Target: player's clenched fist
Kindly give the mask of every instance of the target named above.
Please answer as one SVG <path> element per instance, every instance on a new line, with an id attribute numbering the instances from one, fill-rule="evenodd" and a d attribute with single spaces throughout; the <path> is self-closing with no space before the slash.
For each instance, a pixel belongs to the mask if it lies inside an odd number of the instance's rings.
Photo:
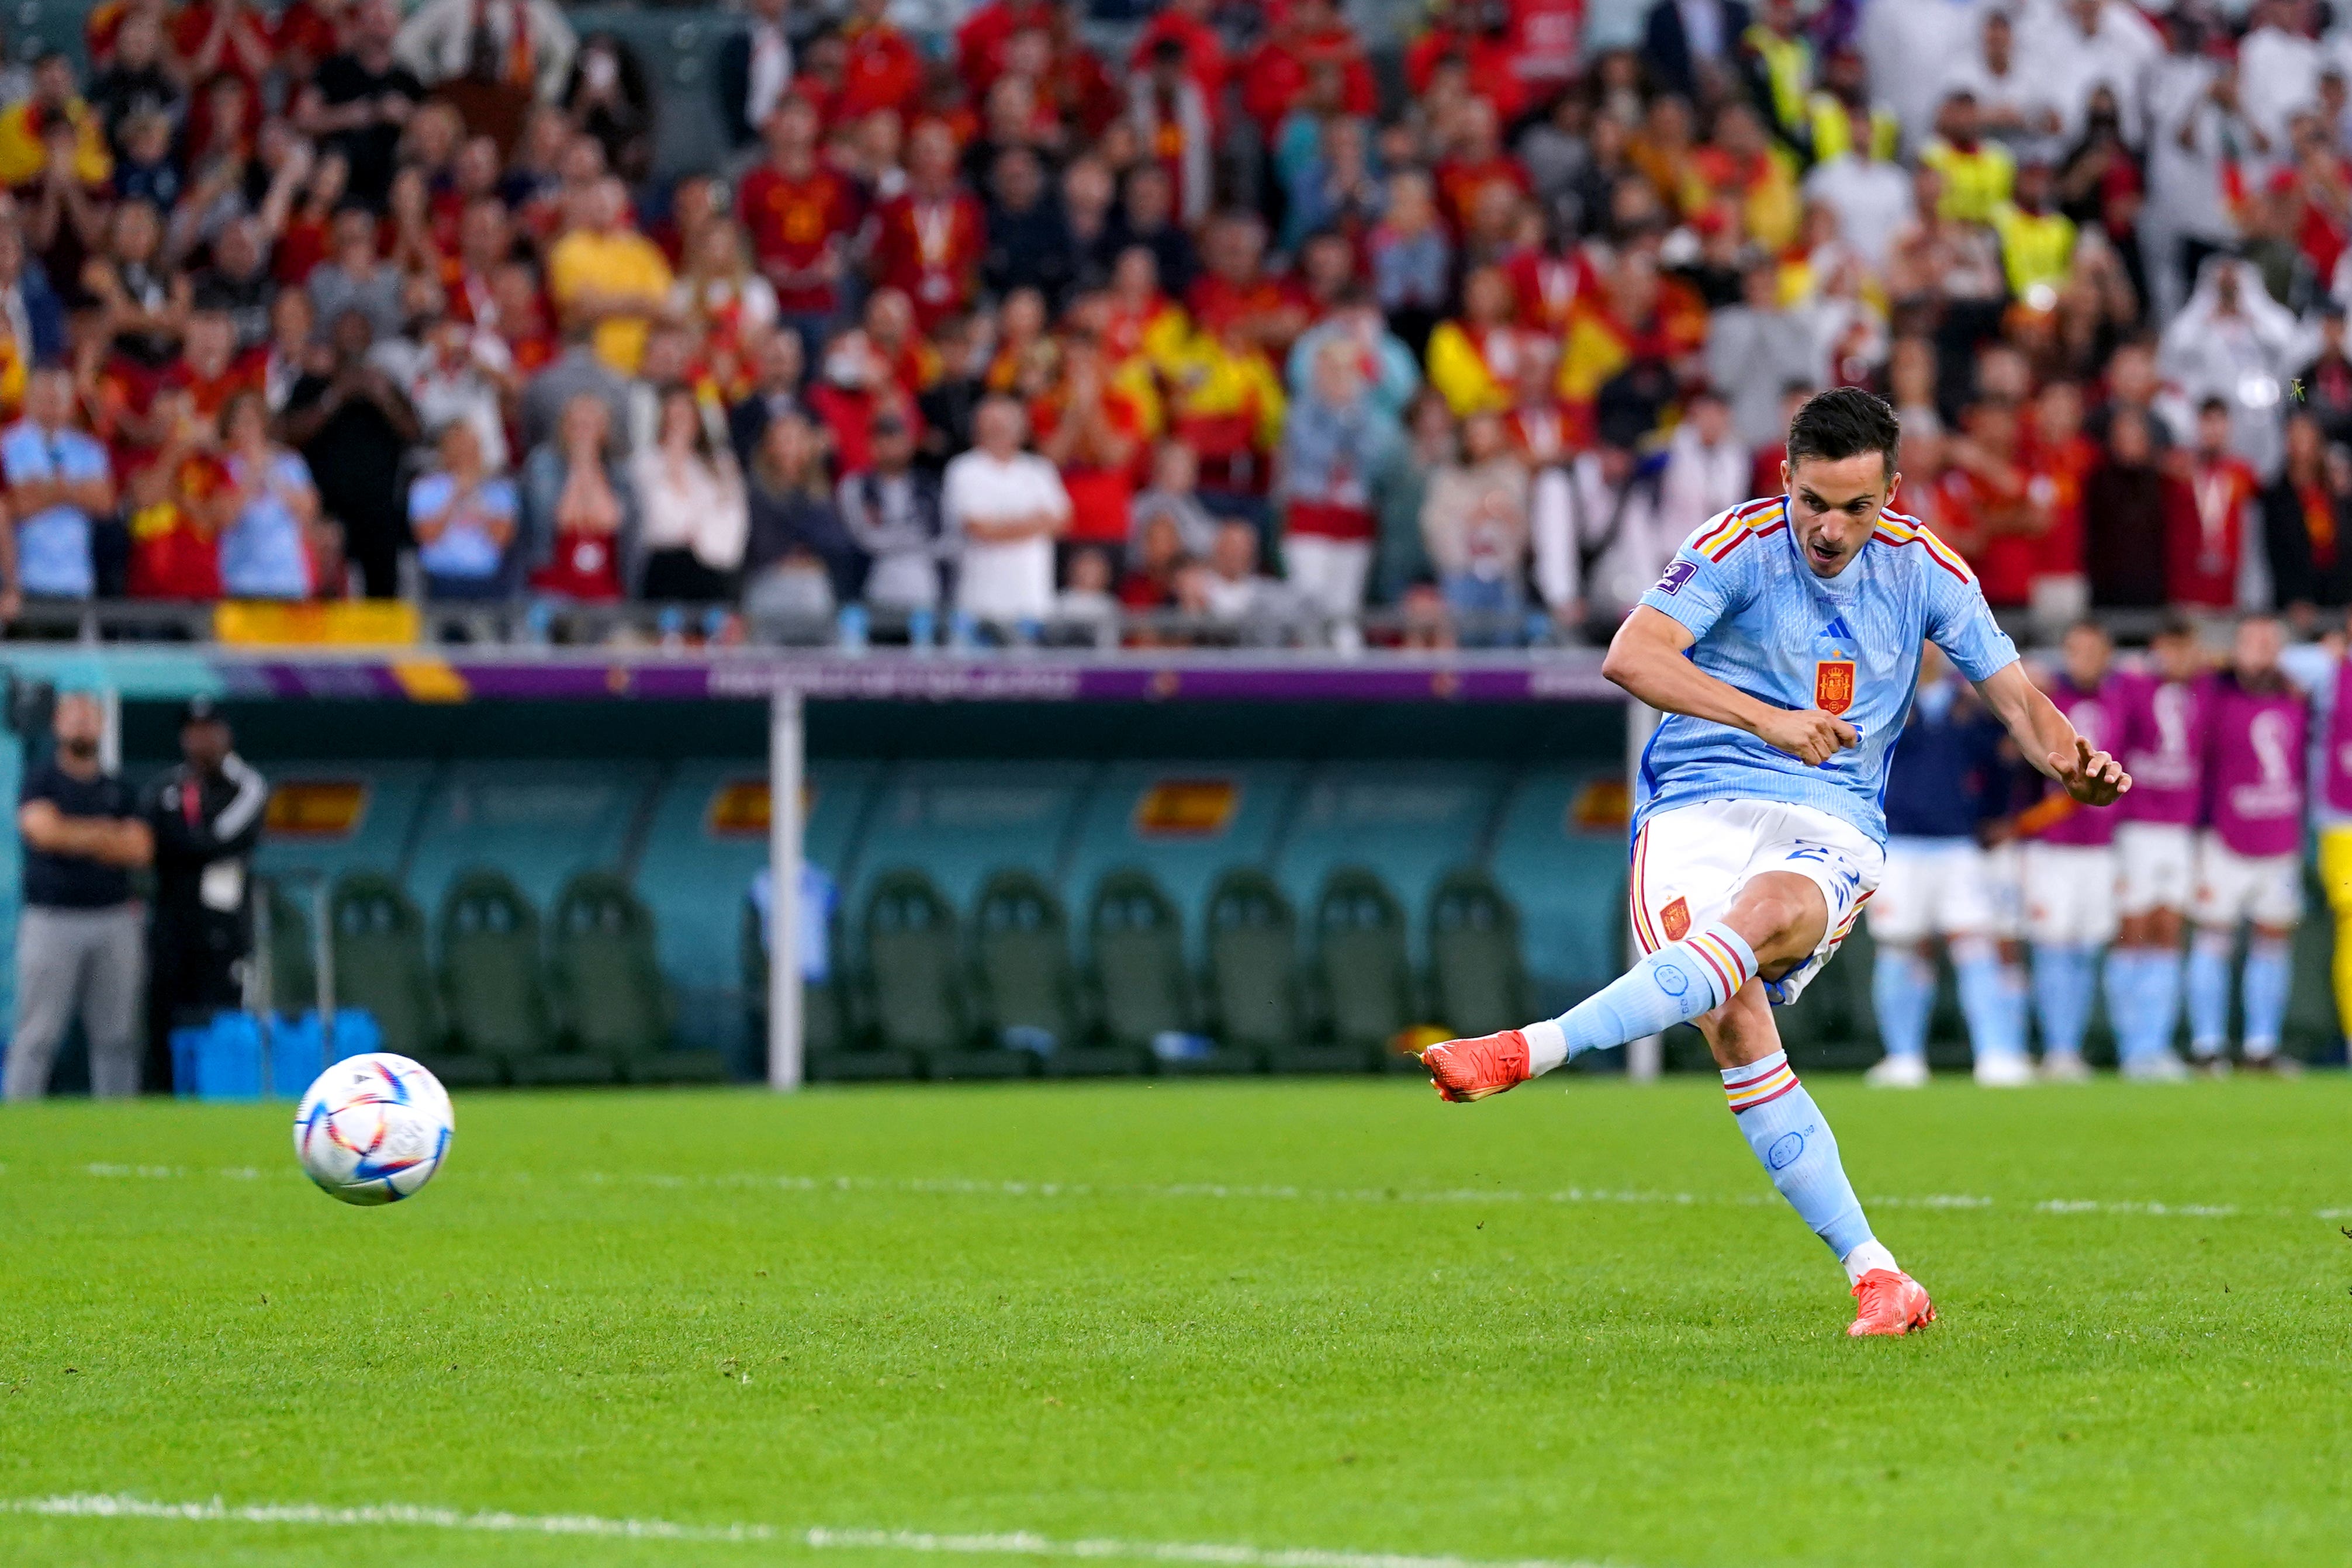
<path id="1" fill-rule="evenodd" d="M 1852 725 L 1821 709 L 1775 710 L 1758 727 L 1758 737 L 1814 767 L 1820 765 L 1840 751 L 1859 745 L 1860 734 Z"/>
<path id="2" fill-rule="evenodd" d="M 2053 753 L 2048 758 L 2053 776 L 2062 783 L 2074 800 L 2087 806 L 2109 806 L 2131 788 L 2131 779 L 2117 760 L 2104 750 L 2095 750 L 2088 740 L 2077 735 L 2073 757 Z"/>

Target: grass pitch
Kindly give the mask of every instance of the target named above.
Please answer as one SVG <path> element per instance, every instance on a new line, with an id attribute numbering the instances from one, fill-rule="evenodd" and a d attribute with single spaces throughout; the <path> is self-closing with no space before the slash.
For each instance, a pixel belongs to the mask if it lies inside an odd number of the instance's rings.
<path id="1" fill-rule="evenodd" d="M 1707 1082 L 1546 1084 L 1470 1108 L 1400 1082 L 1257 1082 L 461 1097 L 452 1161 L 417 1199 L 381 1211 L 343 1208 L 304 1183 L 289 1153 L 289 1108 L 60 1103 L 0 1116 L 0 1562 L 289 1564 L 400 1558 L 439 1564 L 972 1563 L 983 1558 L 810 1542 L 808 1529 L 1014 1532 L 1161 1552 L 1199 1544 L 1621 1565 L 2343 1563 L 2352 1547 L 2352 1081 L 1888 1095 L 1830 1079 L 1815 1085 L 1880 1234 L 1934 1292 L 1945 1321 L 1906 1342 L 1849 1343 L 1843 1277 L 1767 1185 Z M 767 1529 L 751 1539 L 635 1538 L 379 1523 L 374 1505 Z M 62 1517 L 27 1504 L 68 1497 L 224 1503 L 226 1520 Z M 239 1520 L 252 1504 L 320 1509 L 311 1523 Z"/>

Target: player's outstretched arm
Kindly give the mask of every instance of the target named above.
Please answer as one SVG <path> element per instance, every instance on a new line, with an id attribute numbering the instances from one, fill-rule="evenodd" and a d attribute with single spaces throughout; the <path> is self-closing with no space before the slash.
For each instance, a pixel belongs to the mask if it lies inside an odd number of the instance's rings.
<path id="1" fill-rule="evenodd" d="M 1770 706 L 1704 672 L 1684 655 L 1696 640 L 1689 630 L 1672 617 L 1646 605 L 1637 606 L 1615 633 L 1602 664 L 1603 675 L 1639 700 L 1661 711 L 1682 714 L 1738 728 L 1815 767 L 1840 751 L 1859 744 L 1859 733 L 1846 722 L 1819 709 L 1788 710 Z"/>
<path id="2" fill-rule="evenodd" d="M 2110 805 L 2131 788 L 2131 778 L 2116 758 L 2092 746 L 2025 674 L 2022 661 L 2013 661 L 1977 685 L 1978 691 L 2008 729 L 2023 757 L 2041 771 L 2062 784 L 2075 801 L 2091 806 Z"/>

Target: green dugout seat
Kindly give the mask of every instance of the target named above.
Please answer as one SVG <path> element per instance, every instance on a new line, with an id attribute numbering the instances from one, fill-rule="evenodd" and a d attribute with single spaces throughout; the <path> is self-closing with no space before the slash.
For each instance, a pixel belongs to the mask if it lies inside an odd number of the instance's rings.
<path id="1" fill-rule="evenodd" d="M 1374 873 L 1360 867 L 1341 867 L 1329 873 L 1318 896 L 1314 917 L 1316 947 L 1310 972 L 1323 1000 L 1330 1043 L 1300 1050 L 1287 1067 L 1292 1071 L 1358 1071 L 1381 1068 L 1392 1054 L 1391 1042 L 1414 1021 L 1404 911 L 1393 894 Z"/>
<path id="2" fill-rule="evenodd" d="M 494 869 L 478 868 L 455 877 L 445 894 L 439 915 L 442 988 L 453 1038 L 474 1054 L 504 1061 L 511 1081 L 519 1084 L 611 1083 L 617 1076 L 617 1061 L 610 1055 L 588 1052 L 557 1035 L 542 972 L 539 915 L 509 876 Z"/>
<path id="3" fill-rule="evenodd" d="M 1475 1037 L 1517 1027 L 1528 1019 L 1531 1007 L 1517 911 L 1485 870 L 1467 866 L 1446 874 L 1433 891 L 1429 909 L 1432 1000 L 1437 1019 L 1457 1038 Z"/>
<path id="4" fill-rule="evenodd" d="M 681 1050 L 675 1047 L 675 1000 L 657 967 L 652 914 L 622 877 L 609 871 L 583 871 L 568 880 L 555 904 L 549 977 L 563 1038 L 589 1056 L 618 1061 L 631 1082 L 723 1082 L 727 1075 L 724 1055 L 716 1050 Z"/>
<path id="5" fill-rule="evenodd" d="M 1155 1035 L 1198 1032 L 1184 954 L 1181 913 L 1150 873 L 1131 867 L 1108 872 L 1097 885 L 1088 915 L 1090 962 L 1088 977 L 1105 1043 L 1087 1051 L 1063 1053 L 1051 1066 L 1056 1073 L 1130 1073 L 1149 1069 Z"/>
<path id="6" fill-rule="evenodd" d="M 390 877 L 371 870 L 343 873 L 333 885 L 329 902 L 337 1006 L 367 1010 L 377 1020 L 384 1050 L 419 1061 L 450 1087 L 476 1087 L 501 1082 L 504 1073 L 497 1059 L 478 1055 L 448 1038 L 439 998 L 426 954 L 424 917 L 403 888 Z"/>
<path id="7" fill-rule="evenodd" d="M 981 1023 L 978 1044 L 964 1052 L 936 1052 L 929 1061 L 933 1077 L 996 1078 L 1028 1076 L 1077 1040 L 1076 988 L 1067 946 L 1067 923 L 1059 901 L 1039 877 L 1024 870 L 1001 870 L 987 878 L 974 903 L 972 939 L 973 1009 Z"/>
<path id="8" fill-rule="evenodd" d="M 1272 877 L 1255 867 L 1238 867 L 1223 873 L 1211 888 L 1204 914 L 1207 994 L 1221 1050 L 1215 1059 L 1181 1064 L 1181 1069 L 1208 1071 L 1248 1071 L 1282 1060 L 1303 1044 L 1304 1024 L 1297 986 L 1296 919 L 1291 906 Z"/>
<path id="9" fill-rule="evenodd" d="M 867 895 L 861 920 L 864 956 L 863 988 L 872 1023 L 873 1048 L 868 1059 L 856 1065 L 872 1069 L 841 1076 L 909 1077 L 915 1066 L 967 1052 L 970 1037 L 959 924 L 954 911 L 927 875 L 909 868 L 898 868 L 879 874 Z"/>

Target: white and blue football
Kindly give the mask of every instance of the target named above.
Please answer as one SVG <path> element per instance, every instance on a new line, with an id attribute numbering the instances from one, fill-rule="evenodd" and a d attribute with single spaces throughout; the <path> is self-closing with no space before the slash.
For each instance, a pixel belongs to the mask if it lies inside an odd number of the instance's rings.
<path id="1" fill-rule="evenodd" d="M 302 1097 L 293 1124 L 294 1149 L 307 1176 L 329 1195 L 352 1205 L 371 1206 L 397 1202 L 424 1187 L 446 1156 L 454 1133 L 453 1112 L 445 1088 L 428 1070 L 404 1056 L 378 1052 L 353 1056 L 331 1065 L 314 1081 Z"/>

